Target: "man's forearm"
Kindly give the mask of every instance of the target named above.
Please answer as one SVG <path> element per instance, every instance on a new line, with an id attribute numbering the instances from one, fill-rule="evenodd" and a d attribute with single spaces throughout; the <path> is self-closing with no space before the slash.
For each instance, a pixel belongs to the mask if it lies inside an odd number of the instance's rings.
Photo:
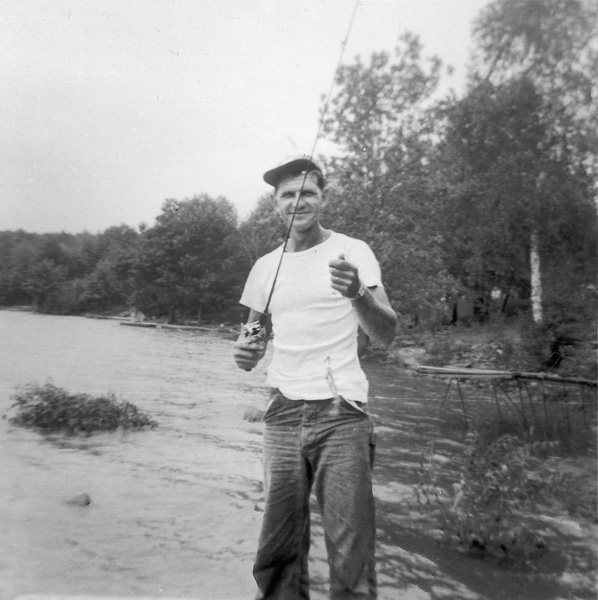
<path id="1" fill-rule="evenodd" d="M 377 342 L 387 347 L 394 340 L 397 321 L 397 315 L 387 302 L 385 293 L 380 294 L 380 290 L 373 290 L 366 288 L 364 294 L 352 300 L 352 304 L 357 313 L 360 325 L 367 335 Z"/>

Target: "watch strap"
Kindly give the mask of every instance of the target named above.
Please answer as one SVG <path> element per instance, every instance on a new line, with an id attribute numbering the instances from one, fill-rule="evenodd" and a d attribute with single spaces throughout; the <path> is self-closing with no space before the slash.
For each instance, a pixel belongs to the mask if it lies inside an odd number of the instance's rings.
<path id="1" fill-rule="evenodd" d="M 350 299 L 352 302 L 364 296 L 365 293 L 367 288 L 366 287 L 361 281 L 360 285 L 355 295 L 351 298 Z"/>

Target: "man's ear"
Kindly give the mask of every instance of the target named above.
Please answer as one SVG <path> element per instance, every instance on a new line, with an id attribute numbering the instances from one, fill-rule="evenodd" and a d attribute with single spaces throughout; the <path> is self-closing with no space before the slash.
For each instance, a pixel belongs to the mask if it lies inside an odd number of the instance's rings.
<path id="1" fill-rule="evenodd" d="M 322 196 L 321 207 L 325 207 L 328 206 L 329 202 L 328 190 L 326 189 L 325 188 L 322 192 Z"/>

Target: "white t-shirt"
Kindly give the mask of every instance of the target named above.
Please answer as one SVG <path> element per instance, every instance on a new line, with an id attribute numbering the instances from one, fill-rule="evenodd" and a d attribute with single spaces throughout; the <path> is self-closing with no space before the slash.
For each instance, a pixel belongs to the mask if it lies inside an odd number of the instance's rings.
<path id="1" fill-rule="evenodd" d="M 381 285 L 380 267 L 372 251 L 366 243 L 332 231 L 330 237 L 320 244 L 304 251 L 288 253 L 284 255 L 269 309 L 273 326 L 273 357 L 267 372 L 267 385 L 279 389 L 287 398 L 311 400 L 325 399 L 333 396 L 327 375 L 330 370 L 339 395 L 354 401 L 367 402 L 368 382 L 360 366 L 357 351 L 357 337 L 358 319 L 350 300 L 331 287 L 329 261 L 343 254 L 346 260 L 357 266 L 361 282 L 369 288 Z M 257 260 L 250 273 L 240 301 L 244 305 L 259 312 L 264 312 L 283 246 Z"/>

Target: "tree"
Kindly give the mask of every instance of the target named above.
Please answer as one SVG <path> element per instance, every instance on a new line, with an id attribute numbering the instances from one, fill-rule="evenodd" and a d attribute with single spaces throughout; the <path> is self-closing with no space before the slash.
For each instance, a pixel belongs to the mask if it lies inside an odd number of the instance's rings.
<path id="1" fill-rule="evenodd" d="M 598 162 L 598 107 L 596 103 L 596 83 L 598 79 L 598 4 L 593 0 L 495 0 L 482 11 L 474 27 L 474 37 L 478 48 L 473 67 L 473 81 L 486 80 L 498 85 L 523 77 L 533 83 L 544 98 L 543 111 L 546 120 L 561 139 L 561 145 L 553 148 L 556 153 L 566 152 L 573 170 L 581 167 L 596 181 Z"/>
<path id="2" fill-rule="evenodd" d="M 63 266 L 57 265 L 51 260 L 46 258 L 42 258 L 34 263 L 30 268 L 25 286 L 32 296 L 32 302 L 34 310 L 46 312 L 61 312 L 59 307 L 56 302 L 54 296 L 59 290 L 61 285 L 66 281 L 66 270 Z"/>
<path id="3" fill-rule="evenodd" d="M 531 237 L 535 236 L 539 245 L 555 260 L 560 255 L 569 255 L 571 251 L 571 229 L 578 218 L 581 236 L 589 235 L 585 228 L 593 219 L 581 205 L 590 188 L 588 176 L 571 174 L 568 162 L 556 160 L 550 150 L 548 128 L 542 117 L 542 99 L 530 81 L 524 80 L 505 86 L 496 87 L 488 83 L 481 84 L 451 109 L 447 128 L 437 164 L 446 177 L 444 184 L 446 203 L 442 221 L 446 252 L 450 270 L 463 281 L 488 291 L 494 287 L 518 291 L 529 297 Z"/>
<path id="4" fill-rule="evenodd" d="M 273 250 L 284 242 L 286 231 L 285 223 L 276 210 L 273 197 L 270 193 L 260 198 L 255 208 L 239 226 L 240 243 L 244 253 L 242 259 L 247 273 L 259 257 Z"/>
<path id="5" fill-rule="evenodd" d="M 135 267 L 137 259 L 140 236 L 137 231 L 126 225 L 110 227 L 94 238 L 93 245 L 88 244 L 84 249 L 83 255 L 94 255 L 94 266 L 84 279 L 85 290 L 82 300 L 88 310 L 105 310 L 124 309 L 130 307 L 134 293 L 135 281 Z"/>
<path id="6" fill-rule="evenodd" d="M 593 3 L 576 0 L 496 0 L 483 10 L 473 29 L 478 48 L 470 83 L 470 101 L 488 102 L 496 108 L 500 105 L 508 112 L 508 94 L 515 90 L 524 112 L 531 120 L 513 127 L 516 119 L 507 114 L 507 123 L 502 123 L 487 113 L 482 123 L 493 122 L 492 129 L 499 140 L 501 131 L 510 133 L 500 157 L 506 171 L 502 181 L 503 189 L 514 189 L 506 183 L 507 173 L 518 188 L 519 208 L 523 207 L 523 220 L 507 231 L 513 234 L 524 226 L 529 255 L 529 276 L 534 318 L 538 323 L 543 321 L 542 275 L 547 261 L 541 257 L 562 244 L 547 241 L 575 215 L 582 230 L 595 229 L 595 218 L 579 207 L 578 202 L 589 204 L 596 195 L 596 148 L 598 144 L 598 113 L 592 94 L 598 75 L 598 50 L 596 34 L 598 7 Z M 482 228 L 485 245 L 493 237 L 490 228 Z M 552 224 L 545 218 L 549 214 L 555 217 L 555 210 L 559 215 Z M 559 206 L 568 206 L 572 212 L 565 216 Z M 508 167 L 507 147 L 517 160 L 511 160 Z M 470 120 L 472 134 L 479 132 Z M 486 195 L 491 176 L 485 180 Z M 510 244 L 516 237 L 511 235 L 506 239 Z M 498 184 L 494 167 L 494 182 Z M 517 273 L 525 272 L 516 266 Z"/>
<path id="7" fill-rule="evenodd" d="M 30 304 L 32 300 L 31 293 L 26 284 L 29 270 L 38 258 L 35 240 L 37 235 L 28 233 L 22 230 L 0 232 L 0 255 L 3 259 L 0 263 L 0 305 Z"/>
<path id="8" fill-rule="evenodd" d="M 344 232 L 368 240 L 382 265 L 386 288 L 397 310 L 405 321 L 436 321 L 443 310 L 442 298 L 454 288 L 455 283 L 444 268 L 439 237 L 436 226 L 437 204 L 434 192 L 434 174 L 429 170 L 434 152 L 435 134 L 434 108 L 432 98 L 440 78 L 442 66 L 438 57 L 423 60 L 421 44 L 416 36 L 408 33 L 402 36 L 392 58 L 388 53 L 375 53 L 367 66 L 357 57 L 355 64 L 341 67 L 336 81 L 338 88 L 325 123 L 324 131 L 340 150 L 340 155 L 326 162 L 331 182 L 330 223 Z"/>
<path id="9" fill-rule="evenodd" d="M 166 200 L 155 226 L 143 231 L 138 259 L 135 269 L 137 288 L 134 299 L 137 308 L 147 312 L 167 314 L 170 322 L 177 318 L 177 313 L 195 314 L 200 321 L 204 310 L 221 308 L 231 301 L 231 290 L 235 283 L 228 275 L 229 260 L 233 254 L 237 222 L 236 212 L 233 206 L 223 198 L 213 199 L 204 194 L 189 200 Z"/>

